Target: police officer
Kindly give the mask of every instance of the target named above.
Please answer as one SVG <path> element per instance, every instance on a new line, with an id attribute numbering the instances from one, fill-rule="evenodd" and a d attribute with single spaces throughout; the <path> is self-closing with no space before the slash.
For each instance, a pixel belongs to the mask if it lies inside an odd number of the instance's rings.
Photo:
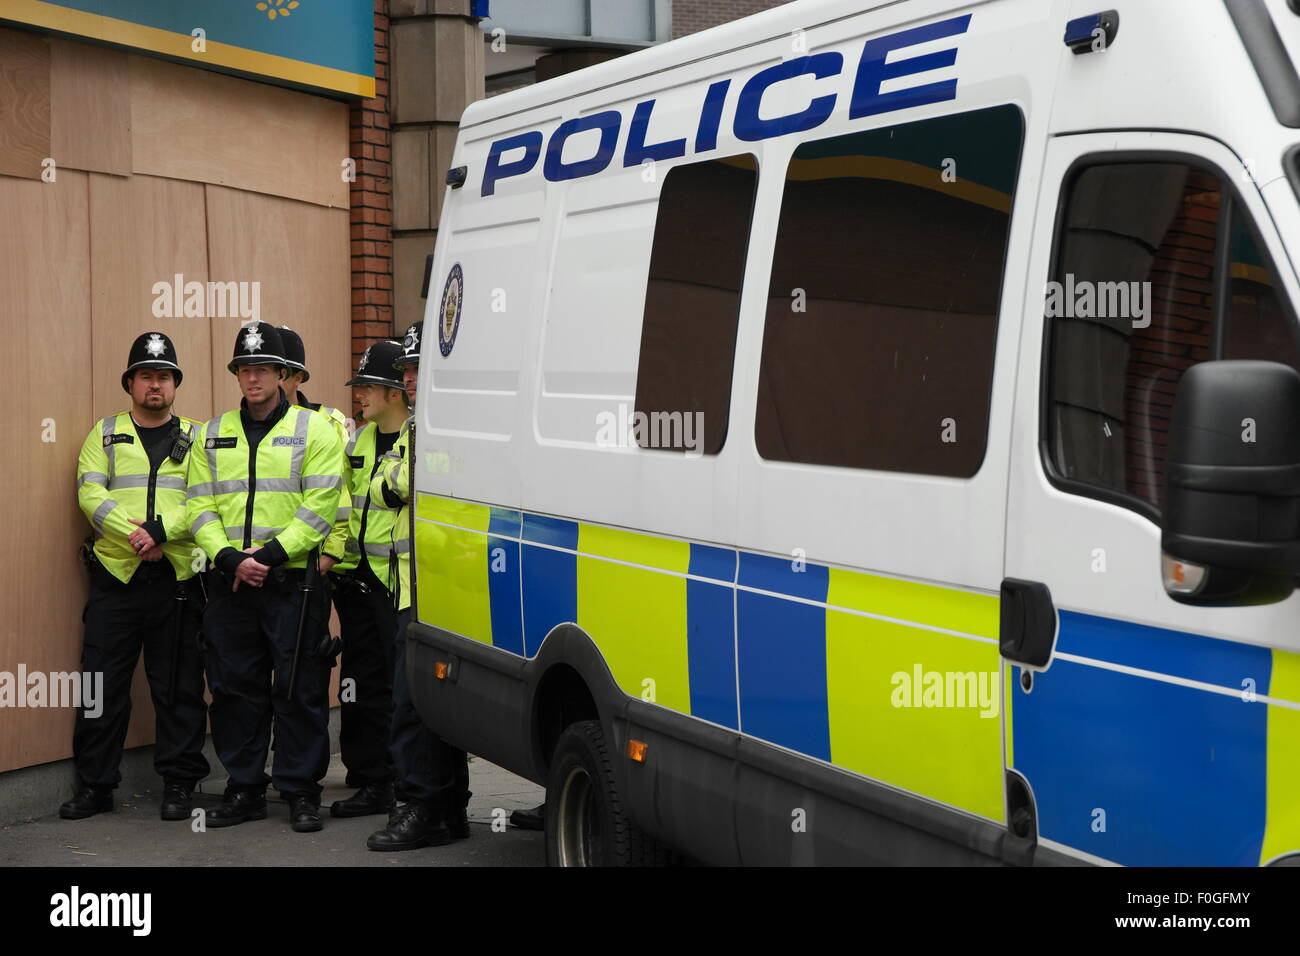
<path id="1" fill-rule="evenodd" d="M 393 710 L 391 748 L 399 785 L 409 800 L 389 817 L 388 827 L 371 835 L 366 844 L 372 850 L 403 850 L 440 845 L 469 836 L 466 808 L 469 800 L 467 753 L 448 744 L 423 724 L 411 698 L 406 669 L 406 632 L 411 619 L 410 510 L 412 497 L 410 459 L 413 419 L 408 418 L 391 452 L 384 458 L 370 487 L 371 506 L 395 510 L 392 548 L 398 561 L 394 584 L 398 617 L 394 645 Z M 423 321 L 408 328 L 401 356 L 394 363 L 402 369 L 409 400 L 415 402 Z"/>
<path id="2" fill-rule="evenodd" d="M 186 472 L 198 424 L 173 414 L 172 406 L 182 375 L 172 341 L 160 332 L 146 332 L 134 341 L 120 382 L 131 397 L 132 409 L 97 421 L 83 444 L 78 463 L 78 504 L 94 528 L 94 545 L 85 554 L 91 573 L 90 593 L 83 618 L 85 624 L 81 673 L 102 675 L 103 712 L 91 718 L 83 708 L 76 715 L 73 748 L 79 785 L 75 796 L 60 807 L 60 817 L 75 820 L 113 809 L 112 792 L 121 780 L 119 768 L 131 710 L 130 685 L 142 650 L 155 713 L 155 769 L 165 782 L 160 811 L 164 821 L 189 818 L 194 785 L 210 772 L 202 751 L 206 727 L 203 669 L 196 638 L 204 598 L 194 571 L 186 509 Z"/>
<path id="3" fill-rule="evenodd" d="M 189 514 L 193 536 L 217 567 L 204 619 L 214 745 L 230 777 L 222 805 L 206 814 L 208 827 L 228 826 L 267 817 L 265 787 L 270 781 L 288 802 L 292 827 L 298 833 L 320 830 L 319 783 L 328 768 L 328 679 L 330 663 L 318 644 L 325 627 L 310 589 L 316 586 L 314 557 L 335 521 L 342 479 L 342 450 L 330 422 L 315 412 L 290 405 L 280 384 L 287 370 L 279 331 L 260 321 L 240 329 L 228 369 L 237 376 L 244 397 L 241 406 L 205 424 L 191 464 Z M 275 716 L 275 758 L 269 782 L 264 771 Z"/>
<path id="4" fill-rule="evenodd" d="M 386 340 L 368 347 L 360 359 L 356 375 L 348 381 L 368 423 L 357 430 L 345 450 L 353 473 L 351 518 L 345 559 L 332 568 L 334 604 L 338 612 L 343 638 L 340 720 L 340 748 L 348 786 L 359 788 L 354 796 L 332 804 L 330 813 L 339 818 L 389 812 L 394 807 L 393 772 L 389 743 L 392 707 L 393 635 L 398 624 L 392 598 L 393 565 L 390 560 L 394 511 L 371 507 L 368 491 L 379 462 L 393 447 L 408 413 L 402 373 L 393 363 L 404 353 L 401 344 Z"/>

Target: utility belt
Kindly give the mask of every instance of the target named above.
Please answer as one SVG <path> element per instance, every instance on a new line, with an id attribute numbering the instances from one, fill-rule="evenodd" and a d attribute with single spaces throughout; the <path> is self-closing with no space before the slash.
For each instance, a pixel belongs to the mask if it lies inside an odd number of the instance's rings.
<path id="1" fill-rule="evenodd" d="M 336 592 L 356 596 L 378 595 L 386 601 L 391 594 L 388 589 L 367 565 L 363 564 L 351 571 L 343 572 L 331 572 L 328 576 L 331 585 Z"/>
<path id="2" fill-rule="evenodd" d="M 269 588 L 279 591 L 296 593 L 300 590 L 304 580 L 305 569 L 287 568 L 280 566 L 269 569 L 262 588 Z M 206 586 L 209 593 L 228 593 L 232 591 L 235 579 L 224 574 L 220 569 L 213 565 L 206 573 Z M 241 589 L 258 590 L 246 584 L 242 584 Z"/>

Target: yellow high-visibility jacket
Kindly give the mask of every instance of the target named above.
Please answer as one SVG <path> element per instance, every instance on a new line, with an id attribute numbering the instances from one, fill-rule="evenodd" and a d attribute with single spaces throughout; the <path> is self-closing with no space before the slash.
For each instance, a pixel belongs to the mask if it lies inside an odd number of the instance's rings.
<path id="1" fill-rule="evenodd" d="M 342 475 L 343 479 L 335 521 L 332 530 L 321 548 L 321 554 L 333 557 L 341 564 L 349 559 L 347 548 L 352 507 L 351 485 L 352 481 L 352 470 L 349 459 L 345 456 Z M 346 446 L 350 440 L 347 428 L 347 415 L 335 408 L 318 405 L 314 409 L 329 421 L 342 447 Z M 336 563 L 336 569 L 345 570 L 341 568 Z"/>
<path id="2" fill-rule="evenodd" d="M 352 570 L 358 566 L 362 552 L 366 554 L 369 567 L 386 587 L 393 591 L 393 577 L 391 563 L 394 512 L 386 507 L 372 507 L 369 494 L 370 486 L 379 463 L 376 459 L 378 424 L 371 422 L 357 430 L 345 450 L 352 472 L 350 521 L 345 561 L 334 568 L 339 571 Z"/>
<path id="3" fill-rule="evenodd" d="M 410 449 L 413 418 L 407 419 L 393 447 L 382 459 L 371 483 L 369 496 L 372 508 L 389 511 L 393 516 L 391 547 L 397 558 L 395 579 L 392 587 L 399 612 L 411 605 L 411 578 L 409 514 L 411 495 Z"/>
<path id="4" fill-rule="evenodd" d="M 240 409 L 230 411 L 206 423 L 191 458 L 188 514 L 194 539 L 212 561 L 227 547 L 240 551 L 277 542 L 287 555 L 286 568 L 305 568 L 308 552 L 323 545 L 335 522 L 343 479 L 343 450 L 330 420 L 312 410 L 282 403 L 283 414 L 258 443 L 255 456 L 251 454 Z"/>
<path id="5" fill-rule="evenodd" d="M 78 504 L 95 530 L 94 552 L 103 566 L 123 583 L 131 579 L 141 561 L 127 539 L 137 527 L 130 519 L 145 521 L 155 517 L 160 518 L 166 537 L 162 550 L 176 572 L 177 580 L 186 580 L 195 574 L 186 503 L 186 475 L 195 447 L 180 464 L 167 457 L 154 474 L 147 452 L 128 411 L 100 419 L 85 438 L 78 460 L 77 483 Z M 199 423 L 177 416 L 181 434 L 196 440 Z"/>

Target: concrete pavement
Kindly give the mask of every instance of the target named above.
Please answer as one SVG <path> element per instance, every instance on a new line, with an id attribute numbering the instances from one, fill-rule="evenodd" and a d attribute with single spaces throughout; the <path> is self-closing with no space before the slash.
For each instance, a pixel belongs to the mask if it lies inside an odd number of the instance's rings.
<path id="1" fill-rule="evenodd" d="M 416 866 L 537 866 L 545 864 L 544 835 L 501 825 L 512 810 L 536 806 L 544 800 L 544 789 L 480 759 L 471 758 L 470 838 L 447 846 L 394 853 L 376 853 L 365 849 L 365 837 L 385 824 L 382 815 L 342 820 L 328 817 L 328 804 L 354 792 L 344 785 L 344 769 L 335 753 L 322 797 L 325 829 L 315 834 L 296 834 L 288 827 L 286 803 L 271 798 L 268 820 L 194 833 L 190 822 L 163 822 L 157 817 L 161 786 L 151 792 L 117 790 L 117 811 L 78 821 L 62 821 L 52 805 L 50 815 L 0 829 L 0 866 L 55 866 L 78 867 L 127 866 L 189 867 L 194 866 L 325 866 L 405 867 Z M 219 805 L 225 776 L 214 776 L 203 784 L 194 805 L 209 808 Z"/>

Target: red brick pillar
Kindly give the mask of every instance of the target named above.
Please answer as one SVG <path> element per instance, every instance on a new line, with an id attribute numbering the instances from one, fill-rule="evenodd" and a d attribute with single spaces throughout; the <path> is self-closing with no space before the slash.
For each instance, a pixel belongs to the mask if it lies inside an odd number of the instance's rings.
<path id="1" fill-rule="evenodd" d="M 388 0 L 375 0 L 375 46 L 376 96 L 353 105 L 350 112 L 351 155 L 356 164 L 355 180 L 350 186 L 352 301 L 351 339 L 353 369 L 366 347 L 376 341 L 393 337 L 392 209 L 391 204 L 391 139 L 389 115 L 389 33 Z"/>

